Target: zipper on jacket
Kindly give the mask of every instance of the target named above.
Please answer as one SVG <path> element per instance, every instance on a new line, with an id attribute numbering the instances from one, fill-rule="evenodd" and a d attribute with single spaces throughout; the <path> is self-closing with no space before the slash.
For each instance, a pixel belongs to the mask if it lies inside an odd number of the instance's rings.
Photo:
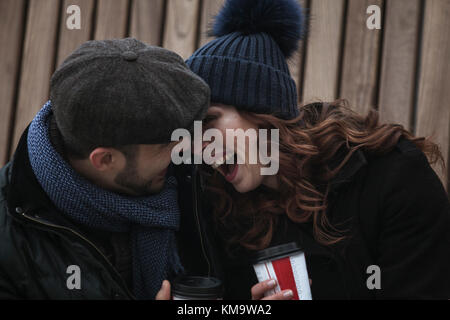
<path id="1" fill-rule="evenodd" d="M 198 171 L 198 167 L 194 165 L 193 180 L 193 188 L 194 208 L 194 212 L 196 219 L 197 226 L 200 238 L 200 242 L 203 255 L 206 261 L 208 268 L 208 277 L 212 276 L 211 275 L 211 265 L 208 256 L 207 256 L 203 240 L 203 234 L 198 211 L 198 200 L 197 185 Z"/>
<path id="2" fill-rule="evenodd" d="M 27 215 L 27 212 L 23 212 L 22 215 L 25 218 L 39 224 L 43 225 L 47 227 L 68 231 L 77 236 L 87 243 L 105 260 L 107 264 L 117 277 L 123 282 L 124 281 L 121 276 L 108 259 L 101 251 L 97 246 L 88 239 L 81 235 L 81 234 L 70 228 L 50 223 L 45 222 Z M 133 294 L 132 294 L 124 283 L 122 283 L 123 290 L 128 294 L 130 299 L 136 300 Z"/>

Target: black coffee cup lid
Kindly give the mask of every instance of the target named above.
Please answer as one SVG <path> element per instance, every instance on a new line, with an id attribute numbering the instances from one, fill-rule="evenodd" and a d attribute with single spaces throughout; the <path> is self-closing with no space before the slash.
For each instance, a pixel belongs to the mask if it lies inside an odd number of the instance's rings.
<path id="1" fill-rule="evenodd" d="M 222 298 L 223 292 L 223 288 L 222 283 L 219 279 L 212 277 L 186 276 L 183 276 L 178 278 L 174 282 L 172 291 L 174 295 L 179 295 L 193 297 L 201 299 L 214 298 Z"/>
<path id="2" fill-rule="evenodd" d="M 252 260 L 254 264 L 264 261 L 269 260 L 280 259 L 289 256 L 294 253 L 303 249 L 295 242 L 279 245 L 264 249 L 256 252 Z"/>

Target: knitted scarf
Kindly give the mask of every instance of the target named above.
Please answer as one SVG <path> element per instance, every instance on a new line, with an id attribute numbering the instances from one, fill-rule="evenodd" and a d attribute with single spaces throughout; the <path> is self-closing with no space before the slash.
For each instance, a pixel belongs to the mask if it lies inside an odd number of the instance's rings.
<path id="1" fill-rule="evenodd" d="M 168 177 L 164 188 L 159 194 L 146 197 L 130 197 L 117 194 L 103 189 L 91 183 L 80 175 L 60 156 L 51 143 L 48 130 L 50 116 L 52 112 L 49 100 L 39 112 L 30 125 L 27 140 L 29 158 L 33 171 L 42 187 L 57 208 L 75 221 L 86 226 L 112 232 L 130 232 L 133 261 L 133 291 L 138 299 L 153 299 L 161 286 L 163 280 L 169 276 L 181 272 L 182 268 L 178 257 L 175 239 L 175 232 L 179 226 L 179 209 L 177 203 L 177 184 L 174 177 Z"/>

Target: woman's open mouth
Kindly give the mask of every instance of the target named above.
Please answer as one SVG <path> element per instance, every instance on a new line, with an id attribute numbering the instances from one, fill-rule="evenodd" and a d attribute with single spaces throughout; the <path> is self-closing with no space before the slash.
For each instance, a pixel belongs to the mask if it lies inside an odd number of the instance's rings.
<path id="1" fill-rule="evenodd" d="M 235 178 L 237 174 L 239 166 L 237 163 L 237 157 L 236 153 L 232 153 L 234 154 L 229 154 L 226 158 L 218 161 L 212 165 L 212 167 L 220 172 L 225 178 L 228 182 L 232 182 Z M 228 164 L 228 162 L 230 162 L 231 158 L 235 158 L 234 159 L 233 163 Z"/>

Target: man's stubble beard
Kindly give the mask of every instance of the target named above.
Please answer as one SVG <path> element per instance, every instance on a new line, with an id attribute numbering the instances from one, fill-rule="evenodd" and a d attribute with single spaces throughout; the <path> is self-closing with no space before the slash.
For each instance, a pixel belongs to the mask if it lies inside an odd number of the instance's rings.
<path id="1" fill-rule="evenodd" d="M 146 181 L 139 177 L 135 163 L 132 159 L 128 160 L 125 168 L 120 172 L 117 175 L 114 180 L 114 181 L 118 186 L 122 187 L 120 193 L 124 193 L 128 195 L 136 196 L 140 197 L 144 196 L 148 196 L 161 192 L 162 187 L 157 190 L 152 190 L 153 179 Z"/>

